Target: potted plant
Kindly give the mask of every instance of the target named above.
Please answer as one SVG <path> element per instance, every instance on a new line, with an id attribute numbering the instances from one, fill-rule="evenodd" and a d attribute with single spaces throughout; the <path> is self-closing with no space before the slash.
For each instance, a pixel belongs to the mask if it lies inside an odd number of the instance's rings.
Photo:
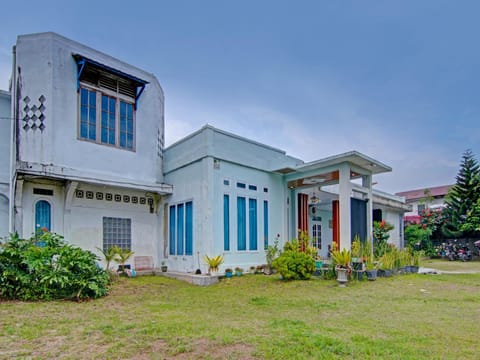
<path id="1" fill-rule="evenodd" d="M 233 270 L 230 268 L 226 268 L 225 271 L 225 277 L 227 278 L 231 278 L 233 275 Z"/>
<path id="2" fill-rule="evenodd" d="M 122 274 L 124 275 L 128 275 L 127 269 L 130 269 L 130 265 L 126 265 L 126 263 L 134 253 L 134 252 L 130 250 L 130 249 L 117 247 L 117 259 L 116 261 L 120 263 L 118 271 Z"/>
<path id="3" fill-rule="evenodd" d="M 238 276 L 242 276 L 243 272 L 243 269 L 239 267 L 236 267 L 235 270 L 235 275 Z"/>
<path id="4" fill-rule="evenodd" d="M 165 262 L 166 261 L 162 261 L 161 264 L 161 271 L 163 272 L 167 272 L 168 268 L 168 267 Z"/>
<path id="5" fill-rule="evenodd" d="M 216 275 L 218 272 L 220 266 L 224 261 L 223 256 L 221 255 L 210 257 L 207 255 L 204 256 L 204 261 L 208 266 L 208 268 L 210 275 Z"/>
<path id="6" fill-rule="evenodd" d="M 342 251 L 337 250 L 333 250 L 331 253 L 335 266 L 335 269 L 337 273 L 337 281 L 340 287 L 345 287 L 348 280 L 348 276 L 351 272 L 351 266 L 350 268 L 351 260 L 351 252 L 346 249 L 340 250 Z"/>
<path id="7" fill-rule="evenodd" d="M 368 280 L 371 281 L 375 281 L 377 277 L 377 271 L 376 264 L 370 259 L 369 258 L 365 264 L 366 268 L 365 272 Z"/>
<path id="8" fill-rule="evenodd" d="M 410 272 L 413 273 L 418 273 L 420 260 L 420 252 L 418 251 L 413 251 L 411 258 Z"/>
<path id="9" fill-rule="evenodd" d="M 395 254 L 392 252 L 385 252 L 381 257 L 379 260 L 379 267 L 380 271 L 378 272 L 378 276 L 384 277 L 388 277 L 392 276 L 395 263 Z"/>

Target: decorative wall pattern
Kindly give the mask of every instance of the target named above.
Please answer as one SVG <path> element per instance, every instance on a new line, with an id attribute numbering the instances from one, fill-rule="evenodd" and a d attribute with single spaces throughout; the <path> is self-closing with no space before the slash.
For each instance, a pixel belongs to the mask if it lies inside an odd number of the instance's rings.
<path id="1" fill-rule="evenodd" d="M 46 107 L 45 105 L 46 99 L 44 95 L 41 95 L 38 99 L 38 104 L 33 103 L 31 99 L 27 95 L 23 99 L 24 106 L 23 108 L 24 116 L 22 120 L 23 124 L 22 128 L 26 131 L 30 130 L 30 129 L 34 131 L 38 129 L 42 132 L 45 128 L 45 121 L 46 117 L 45 115 Z"/>

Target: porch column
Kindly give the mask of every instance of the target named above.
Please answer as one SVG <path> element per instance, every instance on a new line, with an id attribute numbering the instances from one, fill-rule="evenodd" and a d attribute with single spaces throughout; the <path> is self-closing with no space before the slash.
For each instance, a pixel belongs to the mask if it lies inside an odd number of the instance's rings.
<path id="1" fill-rule="evenodd" d="M 351 250 L 351 199 L 352 185 L 350 181 L 350 168 L 348 164 L 344 163 L 339 168 L 339 195 L 340 239 L 340 250 L 344 249 Z"/>
<path id="2" fill-rule="evenodd" d="M 372 183 L 372 175 L 366 175 L 362 177 L 362 186 L 367 190 L 366 219 L 367 237 L 366 241 L 373 241 L 373 206 Z"/>

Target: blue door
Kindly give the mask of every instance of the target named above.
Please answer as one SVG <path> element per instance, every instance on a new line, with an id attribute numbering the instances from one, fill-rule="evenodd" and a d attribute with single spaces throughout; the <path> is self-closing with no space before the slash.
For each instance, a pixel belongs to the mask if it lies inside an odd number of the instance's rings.
<path id="1" fill-rule="evenodd" d="M 44 200 L 41 200 L 36 203 L 35 208 L 35 232 L 44 229 L 51 231 L 51 207 L 50 203 Z"/>

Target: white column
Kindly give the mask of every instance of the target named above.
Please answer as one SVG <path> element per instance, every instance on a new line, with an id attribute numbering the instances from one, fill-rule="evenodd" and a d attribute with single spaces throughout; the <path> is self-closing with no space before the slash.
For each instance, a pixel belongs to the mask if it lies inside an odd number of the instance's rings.
<path id="1" fill-rule="evenodd" d="M 368 191 L 367 194 L 366 215 L 367 241 L 373 241 L 373 233 L 372 235 L 373 229 L 373 206 L 372 183 L 372 175 L 365 175 L 362 179 L 362 186 Z"/>
<path id="2" fill-rule="evenodd" d="M 350 167 L 346 164 L 342 164 L 339 169 L 339 207 L 340 229 L 340 250 L 344 249 L 351 250 L 351 199 L 352 185 L 350 181 Z"/>

